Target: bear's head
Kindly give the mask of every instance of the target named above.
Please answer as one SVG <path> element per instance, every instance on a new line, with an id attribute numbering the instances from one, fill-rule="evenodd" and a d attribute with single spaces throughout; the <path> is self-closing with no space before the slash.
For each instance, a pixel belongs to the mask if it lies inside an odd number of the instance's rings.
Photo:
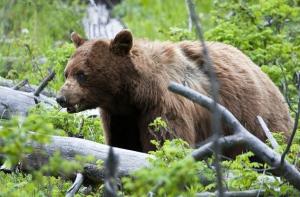
<path id="1" fill-rule="evenodd" d="M 65 82 L 58 94 L 57 101 L 61 106 L 67 108 L 68 113 L 73 113 L 98 107 L 108 108 L 116 98 L 121 90 L 124 89 L 124 85 L 123 81 L 125 76 L 131 71 L 133 67 L 130 57 L 130 53 L 133 43 L 131 31 L 126 30 L 122 30 L 111 40 L 84 40 L 76 33 L 71 33 L 71 38 L 76 48 L 76 50 L 69 60 L 64 72 L 65 78 Z"/>

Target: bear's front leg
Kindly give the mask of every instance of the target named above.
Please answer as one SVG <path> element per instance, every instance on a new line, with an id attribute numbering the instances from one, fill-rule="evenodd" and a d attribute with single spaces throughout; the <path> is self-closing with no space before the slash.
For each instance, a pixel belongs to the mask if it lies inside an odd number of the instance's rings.
<path id="1" fill-rule="evenodd" d="M 139 118 L 139 123 L 140 139 L 143 152 L 147 152 L 153 150 L 157 149 L 156 148 L 151 142 L 151 140 L 156 140 L 162 143 L 166 140 L 169 139 L 180 138 L 186 141 L 192 146 L 195 144 L 195 130 L 193 126 L 192 127 L 193 123 L 179 118 L 179 117 L 174 118 L 170 118 L 169 119 L 167 115 L 155 114 L 147 113 Z M 162 120 L 166 122 L 167 126 L 166 128 L 159 128 L 156 132 L 154 127 L 149 125 L 158 117 L 161 117 Z"/>
<path id="2" fill-rule="evenodd" d="M 106 111 L 102 110 L 101 111 L 101 118 L 103 123 L 104 129 L 104 133 L 106 144 L 115 147 L 142 152 L 143 151 L 140 139 L 140 133 L 137 122 L 137 116 L 133 114 L 131 115 L 126 115 L 112 114 Z"/>

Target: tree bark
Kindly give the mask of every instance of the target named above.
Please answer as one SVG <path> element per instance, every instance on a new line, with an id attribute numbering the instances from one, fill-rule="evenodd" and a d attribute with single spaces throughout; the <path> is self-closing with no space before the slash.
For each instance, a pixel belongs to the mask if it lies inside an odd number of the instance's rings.
<path id="1" fill-rule="evenodd" d="M 69 160 L 75 160 L 75 155 L 86 156 L 93 156 L 96 160 L 100 160 L 105 161 L 108 155 L 109 146 L 91 141 L 78 138 L 70 137 L 52 136 L 50 144 L 40 145 L 42 144 L 32 143 L 27 145 L 33 148 L 34 152 L 24 157 L 19 167 L 23 171 L 32 171 L 40 168 L 40 167 L 48 162 L 49 157 L 53 155 L 56 151 L 60 152 L 62 158 Z M 140 168 L 149 166 L 147 159 L 150 155 L 144 153 L 118 148 L 113 148 L 114 153 L 118 155 L 119 161 L 119 176 L 125 176 Z M 104 173 L 103 169 L 98 169 L 95 165 L 91 164 L 84 165 L 84 170 L 83 175 L 88 179 L 94 182 L 100 181 L 104 178 Z"/>
<path id="2" fill-rule="evenodd" d="M 26 115 L 29 109 L 38 103 L 41 102 L 45 103 L 46 106 L 52 106 L 56 104 L 55 100 L 51 98 L 41 95 L 38 97 L 34 96 L 33 93 L 29 93 L 12 89 L 10 88 L 0 86 L 0 119 L 8 119 L 13 115 Z"/>

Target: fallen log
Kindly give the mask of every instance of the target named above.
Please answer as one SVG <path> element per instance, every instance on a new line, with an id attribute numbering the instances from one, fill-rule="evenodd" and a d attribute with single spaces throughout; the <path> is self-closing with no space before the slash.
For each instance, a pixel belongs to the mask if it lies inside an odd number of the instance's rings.
<path id="1" fill-rule="evenodd" d="M 0 86 L 2 86 L 12 88 L 17 87 L 15 86 L 19 84 L 19 82 L 15 82 L 11 80 L 0 77 Z M 38 88 L 38 86 L 26 84 L 24 84 L 24 86 L 19 87 L 19 89 L 18 90 L 31 93 L 36 91 Z M 55 93 L 52 91 L 46 90 L 44 90 L 40 93 L 48 97 L 55 97 Z"/>
<path id="2" fill-rule="evenodd" d="M 25 156 L 20 163 L 20 170 L 29 172 L 38 169 L 48 162 L 48 159 L 57 151 L 59 151 L 62 158 L 69 160 L 75 160 L 75 155 L 86 156 L 93 156 L 96 160 L 100 160 L 105 161 L 108 155 L 109 150 L 109 146 L 91 141 L 78 138 L 70 137 L 52 136 L 49 144 L 40 145 L 42 144 L 32 143 L 27 145 L 33 148 L 34 152 Z M 119 176 L 125 176 L 140 168 L 149 166 L 147 159 L 150 155 L 144 153 L 118 148 L 113 148 L 114 153 L 118 155 L 119 161 Z M 84 177 L 94 182 L 99 182 L 103 180 L 104 174 L 104 170 L 98 168 L 92 164 L 85 165 L 82 173 Z"/>
<path id="3" fill-rule="evenodd" d="M 8 119 L 13 115 L 23 115 L 23 116 L 27 114 L 28 110 L 38 103 L 42 102 L 47 106 L 52 106 L 56 105 L 56 101 L 54 99 L 41 95 L 38 97 L 35 96 L 31 93 L 24 92 L 22 91 L 14 90 L 10 88 L 0 86 L 0 119 Z"/>

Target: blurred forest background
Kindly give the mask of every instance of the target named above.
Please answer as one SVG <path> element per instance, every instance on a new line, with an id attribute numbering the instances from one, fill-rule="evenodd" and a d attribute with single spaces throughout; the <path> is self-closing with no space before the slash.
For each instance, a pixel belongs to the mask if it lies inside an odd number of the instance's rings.
<path id="1" fill-rule="evenodd" d="M 197 11 L 200 17 L 206 40 L 223 42 L 237 47 L 249 56 L 277 85 L 290 103 L 291 112 L 293 116 L 297 110 L 298 97 L 295 82 L 295 73 L 300 70 L 300 1 L 296 0 L 195 0 Z M 56 76 L 47 87 L 47 91 L 56 93 L 64 80 L 63 71 L 69 57 L 75 49 L 70 40 L 70 33 L 76 31 L 85 37 L 82 21 L 86 13 L 89 2 L 81 0 L 54 0 L 50 1 L 42 0 L 0 0 L 0 79 L 9 79 L 16 83 L 28 78 L 30 85 L 38 85 L 52 70 L 56 72 Z M 191 151 L 183 140 L 168 141 L 162 146 L 157 143 L 158 151 L 151 153 L 158 159 L 150 161 L 151 165 L 148 169 L 142 169 L 135 173 L 135 178 L 123 178 L 120 195 L 135 196 L 146 196 L 151 191 L 155 191 L 158 196 L 194 196 L 196 192 L 213 191 L 216 187 L 214 172 L 210 166 L 211 160 L 196 163 L 186 157 Z M 58 107 L 50 109 L 38 104 L 30 112 L 26 118 L 18 117 L 13 117 L 9 120 L 0 119 L 0 138 L 5 140 L 0 145 L 0 163 L 6 162 L 11 166 L 17 164 L 20 157 L 32 150 L 26 146 L 26 142 L 34 140 L 38 142 L 47 143 L 48 139 L 44 136 L 35 137 L 26 131 L 33 131 L 45 134 L 68 136 L 78 136 L 100 143 L 104 143 L 100 120 L 96 118 L 88 118 L 83 115 L 72 115 L 61 111 Z M 184 0 L 125 0 L 113 7 L 112 16 L 121 19 L 126 26 L 131 30 L 136 38 L 144 38 L 152 40 L 167 40 L 176 41 L 197 39 L 189 20 L 187 9 Z M 0 172 L 0 196 L 63 196 L 73 183 L 60 177 L 48 176 L 43 175 L 48 172 L 73 171 L 82 169 L 82 164 L 88 158 L 79 158 L 75 161 L 64 161 L 57 152 L 51 159 L 49 164 L 41 169 L 30 174 Z M 300 193 L 284 180 L 252 169 L 254 168 L 267 169 L 267 165 L 251 162 L 249 157 L 253 154 L 249 152 L 241 155 L 235 159 L 221 162 L 226 173 L 236 176 L 229 176 L 225 184 L 227 188 L 234 191 L 254 189 L 262 189 L 272 196 L 280 195 L 299 196 Z M 300 136 L 298 131 L 287 159 L 299 166 Z M 88 187 L 82 187 L 77 196 L 83 196 L 89 195 L 102 196 L 103 185 L 95 185 L 90 192 Z M 275 151 L 282 152 L 286 146 L 282 135 L 274 134 L 281 146 Z M 208 180 L 207 184 L 199 183 L 199 171 Z M 153 126 L 159 128 L 166 126 L 159 120 Z M 84 120 L 84 125 L 79 129 L 81 120 Z M 99 161 L 97 165 L 103 165 Z"/>

